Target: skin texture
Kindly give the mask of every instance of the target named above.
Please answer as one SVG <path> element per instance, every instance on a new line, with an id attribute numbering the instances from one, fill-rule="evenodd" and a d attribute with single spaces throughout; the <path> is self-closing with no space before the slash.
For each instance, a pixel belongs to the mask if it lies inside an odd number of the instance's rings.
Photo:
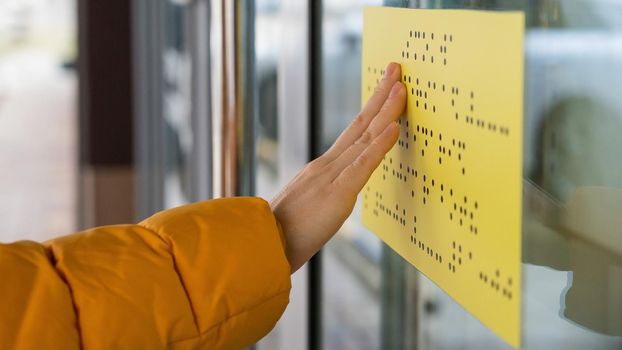
<path id="1" fill-rule="evenodd" d="M 311 258 L 336 233 L 353 210 L 357 196 L 385 155 L 394 145 L 399 135 L 399 128 L 396 121 L 403 112 L 406 104 L 406 89 L 400 81 L 401 71 L 399 64 L 391 62 L 387 67 L 385 75 L 368 102 L 358 115 L 327 152 L 307 165 L 303 169 L 271 202 L 271 208 L 281 225 L 287 242 L 286 253 L 293 273 Z"/>

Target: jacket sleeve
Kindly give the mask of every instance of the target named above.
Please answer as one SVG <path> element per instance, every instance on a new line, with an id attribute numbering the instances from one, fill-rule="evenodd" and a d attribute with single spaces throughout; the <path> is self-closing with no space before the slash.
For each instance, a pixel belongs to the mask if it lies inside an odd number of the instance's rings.
<path id="1" fill-rule="evenodd" d="M 259 198 L 235 198 L 202 202 L 164 211 L 136 225 L 108 226 L 54 240 L 48 244 L 56 269 L 69 288 L 75 310 L 82 347 L 86 349 L 241 349 L 254 343 L 270 331 L 283 312 L 289 300 L 290 282 L 290 268 L 284 252 L 284 239 L 268 204 Z"/>
<path id="2" fill-rule="evenodd" d="M 171 247 L 177 270 L 191 305 L 202 343 L 210 345 L 205 349 L 241 349 L 254 343 L 267 334 L 274 326 L 284 311 L 289 301 L 291 269 L 285 255 L 285 241 L 281 230 L 267 202 L 257 198 L 238 198 L 211 201 L 164 212 L 143 221 L 140 225 L 157 234 Z"/>

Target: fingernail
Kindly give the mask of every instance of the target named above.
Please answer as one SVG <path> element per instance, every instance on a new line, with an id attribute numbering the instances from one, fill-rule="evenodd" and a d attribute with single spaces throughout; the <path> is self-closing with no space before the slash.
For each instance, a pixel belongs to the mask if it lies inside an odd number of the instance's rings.
<path id="1" fill-rule="evenodd" d="M 398 94 L 400 91 L 402 87 L 400 82 L 396 82 L 393 86 L 390 92 L 389 97 L 390 98 L 391 98 Z"/>
<path id="2" fill-rule="evenodd" d="M 396 64 L 390 63 L 387 67 L 385 73 L 385 77 L 390 77 L 395 70 L 396 68 Z"/>

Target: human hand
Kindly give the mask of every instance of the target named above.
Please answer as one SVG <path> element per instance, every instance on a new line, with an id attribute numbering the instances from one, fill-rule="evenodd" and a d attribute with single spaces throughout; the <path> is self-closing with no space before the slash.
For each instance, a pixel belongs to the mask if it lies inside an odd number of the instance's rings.
<path id="1" fill-rule="evenodd" d="M 281 225 L 286 239 L 286 254 L 293 273 L 314 255 L 338 230 L 353 210 L 357 196 L 385 155 L 393 146 L 398 139 L 399 131 L 396 121 L 404 110 L 406 102 L 406 93 L 404 85 L 400 82 L 401 72 L 399 64 L 391 62 L 386 69 L 385 75 L 372 96 L 358 115 L 327 152 L 307 165 L 303 169 L 271 202 L 271 207 L 275 216 Z"/>

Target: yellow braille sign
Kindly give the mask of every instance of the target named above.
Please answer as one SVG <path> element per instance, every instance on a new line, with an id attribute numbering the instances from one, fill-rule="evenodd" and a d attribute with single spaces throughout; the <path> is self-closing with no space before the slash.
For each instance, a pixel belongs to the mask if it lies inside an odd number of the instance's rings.
<path id="1" fill-rule="evenodd" d="M 363 222 L 394 250 L 432 280 L 482 322 L 514 347 L 520 346 L 521 276 L 521 236 L 524 14 L 517 12 L 492 12 L 457 10 L 418 10 L 387 8 L 366 8 L 364 18 L 362 73 L 362 96 L 365 103 L 382 77 L 387 64 L 392 61 L 401 63 L 402 79 L 408 92 L 407 109 L 399 121 L 401 130 L 398 143 L 386 156 L 363 190 Z"/>

